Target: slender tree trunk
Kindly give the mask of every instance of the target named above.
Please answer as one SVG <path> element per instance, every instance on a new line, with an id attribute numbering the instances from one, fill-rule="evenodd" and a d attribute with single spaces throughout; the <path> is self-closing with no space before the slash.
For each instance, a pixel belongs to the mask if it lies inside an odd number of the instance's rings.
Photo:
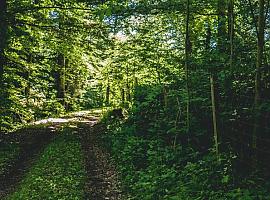
<path id="1" fill-rule="evenodd" d="M 30 74 L 31 76 L 30 70 L 27 70 L 26 74 L 26 78 L 27 84 L 25 88 L 25 94 L 26 100 L 26 104 L 29 105 L 30 93 L 31 88 L 30 81 Z"/>
<path id="2" fill-rule="evenodd" d="M 216 73 L 213 69 L 212 69 L 210 73 L 210 79 L 211 97 L 211 101 L 212 115 L 213 129 L 214 141 L 214 145 L 218 160 L 219 158 L 219 142 L 218 144 L 219 138 L 218 127 L 217 112 L 216 107 L 217 109 L 216 102 L 216 89 L 215 80 L 217 80 Z M 205 45 L 206 51 L 210 54 L 211 47 L 210 42 L 211 44 L 211 40 L 212 34 L 211 29 L 210 22 L 208 22 L 208 26 L 206 32 L 206 40 Z"/>
<path id="3" fill-rule="evenodd" d="M 139 84 L 138 79 L 138 77 L 135 77 L 134 80 L 134 88 L 136 89 L 137 88 Z"/>
<path id="4" fill-rule="evenodd" d="M 218 30 L 217 46 L 218 50 L 220 53 L 224 53 L 226 50 L 226 40 L 227 42 L 226 33 L 226 0 L 218 0 L 218 8 L 217 13 L 218 11 Z"/>
<path id="5" fill-rule="evenodd" d="M 31 81 L 30 83 L 31 70 L 30 68 L 26 68 L 26 83 L 27 81 L 26 85 L 25 90 L 26 104 L 29 105 L 30 94 L 31 90 Z M 31 66 L 33 60 L 32 58 L 32 54 L 30 54 L 28 58 L 28 62 Z"/>
<path id="6" fill-rule="evenodd" d="M 122 102 L 123 106 L 125 102 L 125 90 L 123 89 L 121 89 Z"/>
<path id="7" fill-rule="evenodd" d="M 233 86 L 234 74 L 234 28 L 235 27 L 234 22 L 235 22 L 234 17 L 234 1 L 236 0 L 229 0 L 228 5 L 228 33 L 229 49 L 228 47 L 229 60 L 228 73 L 226 73 L 226 75 L 224 87 L 225 96 L 226 108 L 231 109 L 232 109 L 235 94 Z M 231 133 L 232 131 L 232 126 L 228 124 L 227 123 L 225 128 L 224 126 L 224 129 L 227 133 Z M 226 139 L 228 138 L 223 138 Z"/>
<path id="8" fill-rule="evenodd" d="M 63 54 L 59 54 L 58 57 L 58 67 L 57 76 L 58 74 L 57 79 L 58 77 L 57 84 L 57 98 L 59 98 L 59 102 L 61 102 L 61 103 L 65 108 L 65 58 Z"/>
<path id="9" fill-rule="evenodd" d="M 210 47 L 211 49 L 210 43 L 211 45 L 211 38 L 212 36 L 210 23 L 208 20 L 207 25 L 206 32 L 205 47 L 205 48 L 208 53 L 210 53 Z"/>
<path id="10" fill-rule="evenodd" d="M 211 72 L 210 78 L 211 92 L 211 96 L 213 120 L 213 127 L 214 135 L 215 147 L 217 155 L 219 154 L 219 148 L 218 146 L 221 141 L 221 135 L 219 130 L 220 122 L 219 115 L 220 109 L 219 105 L 220 99 L 219 91 L 218 76 L 218 70 L 213 69 Z M 217 8 L 218 16 L 218 32 L 217 45 L 217 49 L 220 54 L 221 57 L 226 50 L 226 19 L 225 15 L 226 11 L 226 1 L 224 0 L 218 0 L 218 10 Z"/>
<path id="11" fill-rule="evenodd" d="M 138 84 L 139 84 L 138 81 L 138 77 L 134 76 L 134 81 L 133 96 L 133 102 L 132 100 L 133 104 L 136 100 L 137 96 Z"/>
<path id="12" fill-rule="evenodd" d="M 187 9 L 186 22 L 185 39 L 185 67 L 186 85 L 187 96 L 186 109 L 186 123 L 187 133 L 191 132 L 190 131 L 190 95 L 189 78 L 189 62 L 191 50 L 190 32 L 189 28 L 190 18 L 190 0 L 187 0 Z"/>
<path id="13" fill-rule="evenodd" d="M 7 4 L 6 0 L 0 0 L 0 85 L 1 83 L 0 88 L 2 88 L 3 79 L 4 71 L 4 67 L 6 62 L 5 53 L 4 53 L 7 43 L 7 31 L 8 27 L 7 18 Z"/>
<path id="14" fill-rule="evenodd" d="M 109 82 L 106 88 L 106 98 L 105 96 L 106 105 L 109 106 L 110 102 L 110 87 Z"/>
<path id="15" fill-rule="evenodd" d="M 261 70 L 263 66 L 264 49 L 265 31 L 265 0 L 259 0 L 259 8 L 258 27 L 258 31 L 257 52 L 256 70 L 255 81 L 255 86 L 254 107 L 254 124 L 252 142 L 252 146 L 255 152 L 256 152 L 257 146 L 257 142 L 258 132 L 260 117 L 260 112 L 261 92 Z M 255 154 L 254 159 L 254 164 L 256 164 L 256 158 L 257 156 Z"/>
<path id="16" fill-rule="evenodd" d="M 215 150 L 218 157 L 219 157 L 219 153 L 218 136 L 217 121 L 216 108 L 215 102 L 216 104 L 215 98 L 215 94 L 214 81 L 214 77 L 212 73 L 210 76 L 211 93 L 212 110 L 213 126 L 214 136 Z"/>
<path id="17" fill-rule="evenodd" d="M 228 99 L 227 101 L 231 102 L 232 100 L 233 93 L 232 88 L 233 70 L 234 52 L 234 0 L 229 0 L 228 9 L 228 33 L 229 47 L 229 51 L 228 51 L 230 56 L 229 63 L 229 72 L 227 77 L 225 86 L 226 94 L 226 95 Z"/>
<path id="18" fill-rule="evenodd" d="M 131 96 L 130 85 L 129 81 L 130 71 L 128 64 L 126 67 L 126 100 L 129 102 L 131 102 Z"/>
<path id="19" fill-rule="evenodd" d="M 233 62 L 234 50 L 234 40 L 233 42 L 234 38 L 234 0 L 229 0 L 228 13 L 228 29 L 230 45 L 230 75 L 232 75 Z"/>
<path id="20" fill-rule="evenodd" d="M 164 98 L 163 96 L 164 100 L 164 109 L 166 110 L 168 107 L 168 94 L 169 90 L 168 92 L 169 88 L 168 88 L 165 86 L 164 86 L 163 90 L 163 94 Z"/>
<path id="21" fill-rule="evenodd" d="M 126 98 L 128 102 L 131 102 L 131 99 L 130 86 L 128 82 L 126 85 Z M 127 81 L 128 81 L 128 80 L 127 79 Z"/>
<path id="22" fill-rule="evenodd" d="M 7 97 L 7 95 L 4 84 L 4 76 L 3 78 L 4 72 L 4 67 L 6 63 L 5 52 L 5 51 L 7 44 L 7 32 L 8 28 L 7 17 L 7 4 L 6 0 L 0 0 L 0 115 L 2 115 L 4 110 L 3 108 L 6 106 L 5 101 Z M 2 132 L 2 123 L 0 120 L 0 135 Z"/>

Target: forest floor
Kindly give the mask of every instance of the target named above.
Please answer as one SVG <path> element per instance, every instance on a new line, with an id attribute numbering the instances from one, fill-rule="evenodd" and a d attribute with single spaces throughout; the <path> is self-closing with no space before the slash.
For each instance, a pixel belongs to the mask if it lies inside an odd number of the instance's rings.
<path id="1" fill-rule="evenodd" d="M 0 139 L 1 148 L 0 149 L 0 199 L 92 199 L 99 200 L 112 199 L 110 200 L 122 199 L 121 189 L 117 171 L 111 160 L 109 155 L 103 147 L 100 137 L 105 128 L 102 124 L 98 123 L 99 113 L 87 112 L 79 112 L 68 115 L 65 118 L 41 120 L 28 127 L 7 135 L 2 135 Z"/>

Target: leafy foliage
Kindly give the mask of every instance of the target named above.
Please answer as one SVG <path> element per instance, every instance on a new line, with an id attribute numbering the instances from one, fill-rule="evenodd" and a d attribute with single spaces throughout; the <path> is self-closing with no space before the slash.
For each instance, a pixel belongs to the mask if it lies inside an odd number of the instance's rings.
<path id="1" fill-rule="evenodd" d="M 257 175 L 241 178 L 235 165 L 237 164 L 237 157 L 232 153 L 223 153 L 218 160 L 213 149 L 207 149 L 203 152 L 196 146 L 197 141 L 190 137 L 189 142 L 184 130 L 181 137 L 179 135 L 178 127 L 172 129 L 173 123 L 168 125 L 169 114 L 164 115 L 164 108 L 162 104 L 157 104 L 159 93 L 163 90 L 151 90 L 151 88 L 140 90 L 139 87 L 136 93 L 137 100 L 128 119 L 122 122 L 118 119 L 112 118 L 108 114 L 103 121 L 107 124 L 107 133 L 104 137 L 104 140 L 113 157 L 116 162 L 121 173 L 125 190 L 130 195 L 129 199 L 187 199 L 237 199 L 241 200 L 248 199 L 268 199 L 268 183 L 264 181 L 260 182 Z M 198 138 L 199 134 L 192 137 Z M 175 135 L 181 138 L 176 138 L 175 144 Z M 153 117 L 155 113 L 156 117 Z M 170 137 L 171 141 L 168 141 Z"/>
<path id="2" fill-rule="evenodd" d="M 42 1 L 27 1 L 7 0 L 7 8 L 1 7 L 1 12 L 3 11 L 7 24 L 1 24 L 2 28 L 8 29 L 6 40 L 1 41 L 4 45 L 0 52 L 1 66 L 1 81 L 0 126 L 2 132 L 9 130 L 18 124 L 30 122 L 36 119 L 53 115 L 58 115 L 66 111 L 77 110 L 80 108 L 80 101 L 84 89 L 89 85 L 89 81 L 96 63 L 94 58 L 97 58 L 97 52 L 100 47 L 96 46 L 97 41 L 104 42 L 103 35 L 99 33 L 104 29 L 103 23 L 96 19 L 94 15 L 89 13 L 85 4 L 74 1 L 60 1 L 56 3 L 50 0 Z M 72 7 L 78 9 L 65 9 L 65 7 Z M 92 30 L 92 26 L 97 28 Z"/>
<path id="3" fill-rule="evenodd" d="M 35 1 L 2 0 L 0 9 L 0 132 L 5 132 L 21 124 L 45 117 L 58 115 L 66 112 L 83 108 L 108 107 L 126 109 L 124 115 L 127 119 L 123 122 L 109 113 L 104 122 L 108 124 L 107 141 L 123 175 L 127 187 L 134 199 L 268 199 L 265 181 L 258 181 L 269 177 L 269 157 L 270 76 L 269 67 L 269 23 L 269 0 L 262 0 L 245 2 L 240 0 L 204 0 L 200 1 L 168 0 L 157 1 L 143 0 L 133 0 L 121 1 L 117 0 L 87 1 L 83 0 Z M 214 143 L 216 155 L 212 152 Z"/>

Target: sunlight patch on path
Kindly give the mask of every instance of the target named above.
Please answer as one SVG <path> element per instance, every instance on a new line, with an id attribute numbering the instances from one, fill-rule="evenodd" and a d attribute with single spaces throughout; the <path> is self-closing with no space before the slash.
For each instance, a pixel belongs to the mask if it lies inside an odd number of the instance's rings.
<path id="1" fill-rule="evenodd" d="M 35 125 L 43 124 L 50 123 L 66 123 L 70 121 L 70 119 L 55 118 L 47 118 L 49 119 L 45 119 L 34 122 Z"/>
<path id="2" fill-rule="evenodd" d="M 73 122 L 77 122 L 84 123 L 92 125 L 96 124 L 99 118 L 96 116 L 92 116 L 99 113 L 97 112 L 93 113 L 93 111 L 81 111 L 79 112 L 75 112 L 68 115 L 62 118 L 50 118 L 37 121 L 33 123 L 34 125 L 45 124 L 51 123 L 56 124 L 68 123 Z"/>

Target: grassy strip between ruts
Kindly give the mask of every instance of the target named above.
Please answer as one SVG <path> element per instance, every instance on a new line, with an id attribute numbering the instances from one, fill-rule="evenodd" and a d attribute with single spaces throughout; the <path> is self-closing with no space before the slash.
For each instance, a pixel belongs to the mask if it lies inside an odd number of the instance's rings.
<path id="1" fill-rule="evenodd" d="M 73 129 L 65 128 L 63 132 L 50 144 L 46 148 L 39 159 L 26 176 L 18 188 L 16 192 L 11 195 L 6 199 L 10 200 L 39 199 L 64 200 L 79 200 L 84 198 L 84 185 L 86 174 L 84 167 L 82 150 L 79 138 L 71 133 Z"/>

